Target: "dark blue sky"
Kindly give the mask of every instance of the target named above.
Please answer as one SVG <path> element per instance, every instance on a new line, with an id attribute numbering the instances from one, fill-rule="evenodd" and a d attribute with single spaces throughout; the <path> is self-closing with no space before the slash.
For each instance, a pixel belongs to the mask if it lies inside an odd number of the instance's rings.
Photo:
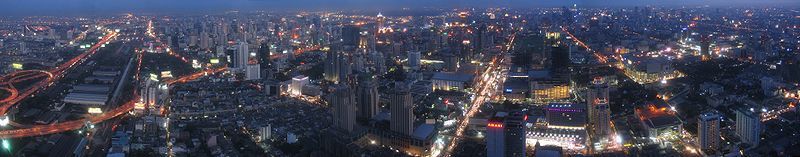
<path id="1" fill-rule="evenodd" d="M 795 7 L 800 6 L 800 0 L 3 0 L 0 4 L 0 15 L 56 15 L 79 14 L 99 14 L 128 12 L 145 13 L 185 13 L 216 11 L 237 9 L 242 10 L 252 10 L 257 9 L 262 10 L 275 9 L 318 8 L 322 7 L 331 8 L 358 8 L 365 9 L 409 7 L 413 8 L 426 7 L 485 7 L 508 6 L 516 8 L 549 7 L 555 7 L 576 4 L 580 7 L 623 7 L 652 5 L 657 6 L 689 6 L 708 5 L 713 7 L 748 6 L 788 6 Z"/>

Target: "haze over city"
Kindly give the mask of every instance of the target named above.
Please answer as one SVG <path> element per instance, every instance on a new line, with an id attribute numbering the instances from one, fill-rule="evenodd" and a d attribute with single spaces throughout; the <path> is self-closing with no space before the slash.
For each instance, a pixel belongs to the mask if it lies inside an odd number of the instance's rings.
<path id="1" fill-rule="evenodd" d="M 0 2 L 0 138 L 0 156 L 150 157 L 261 156 L 317 156 L 536 157 L 596 156 L 800 156 L 800 65 L 800 1 L 790 0 L 458 0 L 15 0 Z"/>

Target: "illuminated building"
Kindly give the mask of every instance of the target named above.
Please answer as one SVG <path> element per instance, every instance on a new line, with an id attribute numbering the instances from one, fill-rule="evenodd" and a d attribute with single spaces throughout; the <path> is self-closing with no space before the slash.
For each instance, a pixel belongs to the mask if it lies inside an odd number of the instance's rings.
<path id="1" fill-rule="evenodd" d="M 586 122 L 587 115 L 585 111 L 586 110 L 586 106 L 582 104 L 572 103 L 551 103 L 546 106 L 546 117 L 549 128 L 550 127 L 578 128 L 585 128 L 587 121 Z"/>
<path id="2" fill-rule="evenodd" d="M 647 131 L 648 136 L 652 138 L 669 138 L 674 137 L 678 135 L 682 129 L 682 121 L 675 115 L 675 111 L 665 103 L 660 101 L 656 103 L 649 103 L 645 105 L 637 107 L 635 110 L 635 115 L 638 117 L 641 124 Z"/>
<path id="3" fill-rule="evenodd" d="M 357 96 L 358 111 L 357 118 L 360 119 L 370 119 L 374 117 L 379 111 L 380 107 L 378 106 L 380 96 L 375 82 L 372 75 L 362 74 L 359 78 Z"/>
<path id="4" fill-rule="evenodd" d="M 719 150 L 720 140 L 721 140 L 720 135 L 720 115 L 716 113 L 710 112 L 708 113 L 704 113 L 699 116 L 698 123 L 698 142 L 700 147 L 704 150 L 710 150 L 710 152 L 715 152 L 713 151 Z"/>
<path id="5" fill-rule="evenodd" d="M 409 135 L 412 133 L 414 120 L 412 98 L 407 84 L 400 82 L 395 82 L 395 87 L 389 94 L 390 117 L 390 126 L 391 130 L 400 133 Z"/>
<path id="6" fill-rule="evenodd" d="M 290 86 L 288 90 L 291 96 L 292 95 L 297 96 L 302 94 L 303 85 L 304 86 L 308 84 L 308 77 L 303 75 L 299 75 L 292 78 L 292 80 Z"/>
<path id="7" fill-rule="evenodd" d="M 760 117 L 756 110 L 750 108 L 749 110 L 745 109 L 741 109 L 736 111 L 736 135 L 738 135 L 742 142 L 750 145 L 750 148 L 753 148 L 759 145 L 760 140 L 761 128 L 762 126 Z"/>
<path id="8" fill-rule="evenodd" d="M 610 118 L 609 95 L 609 86 L 603 79 L 598 77 L 594 79 L 594 80 L 587 91 L 586 99 L 588 108 L 589 116 L 589 123 L 591 127 L 592 133 L 595 138 L 603 139 L 609 137 L 611 129 L 610 126 Z"/>
<path id="9" fill-rule="evenodd" d="M 449 72 L 438 72 L 434 73 L 431 79 L 432 85 L 432 90 L 458 91 L 463 91 L 470 86 L 474 76 L 470 74 L 457 73 Z"/>
<path id="10" fill-rule="evenodd" d="M 529 145 L 548 145 L 561 147 L 570 154 L 578 154 L 586 149 L 587 136 L 586 123 L 586 110 L 585 105 L 569 103 L 550 103 L 545 108 L 545 115 L 544 119 L 537 119 L 536 123 L 526 136 L 526 143 Z"/>
<path id="11" fill-rule="evenodd" d="M 647 59 L 635 57 L 629 54 L 625 54 L 622 60 L 623 71 L 625 75 L 629 77 L 636 82 L 642 84 L 647 84 L 675 78 L 681 77 L 681 73 L 676 70 L 671 66 L 669 61 L 663 58 L 649 58 Z"/>
<path id="12" fill-rule="evenodd" d="M 347 132 L 351 132 L 354 130 L 356 118 L 356 113 L 355 98 L 353 94 L 348 86 L 344 84 L 339 84 L 334 90 L 328 99 L 330 103 L 332 109 L 334 125 L 336 128 L 341 129 Z"/>
<path id="13" fill-rule="evenodd" d="M 531 88 L 532 98 L 534 102 L 550 102 L 557 101 L 570 98 L 570 87 L 568 81 L 558 80 L 542 80 L 538 81 L 532 81 L 530 84 Z"/>
<path id="14" fill-rule="evenodd" d="M 503 112 L 497 112 L 495 116 L 489 119 L 486 130 L 487 133 L 486 138 L 487 157 L 503 157 L 507 156 L 512 157 L 519 157 L 526 156 L 525 152 L 526 148 L 526 129 L 525 124 L 528 117 L 522 112 L 513 112 L 509 113 Z"/>

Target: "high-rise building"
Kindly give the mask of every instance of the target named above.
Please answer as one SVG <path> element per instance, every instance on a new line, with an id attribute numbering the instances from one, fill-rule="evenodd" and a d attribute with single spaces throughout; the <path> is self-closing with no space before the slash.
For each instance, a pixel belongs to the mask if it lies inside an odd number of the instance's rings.
<path id="1" fill-rule="evenodd" d="M 245 70 L 246 80 L 256 80 L 261 79 L 261 75 L 260 70 L 261 72 L 260 65 L 256 64 L 248 64 Z"/>
<path id="2" fill-rule="evenodd" d="M 528 117 L 522 112 L 517 112 L 506 113 L 508 112 L 498 112 L 493 117 L 488 120 L 486 140 L 487 156 L 490 157 L 524 157 L 526 148 L 526 131 L 525 124 Z"/>
<path id="3" fill-rule="evenodd" d="M 373 78 L 373 75 L 369 74 L 362 74 L 359 76 L 358 83 L 357 99 L 358 103 L 358 110 L 357 119 L 370 119 L 374 117 L 379 111 L 379 107 L 378 105 L 380 96 L 378 91 L 377 86 Z"/>
<path id="4" fill-rule="evenodd" d="M 198 45 L 200 49 L 205 50 L 209 48 L 210 44 L 210 40 L 211 40 L 207 32 L 204 31 L 200 33 L 199 40 L 200 40 L 199 45 Z"/>
<path id="5" fill-rule="evenodd" d="M 390 130 L 407 135 L 411 135 L 413 132 L 413 126 L 414 120 L 412 99 L 411 95 L 409 91 L 409 86 L 402 82 L 395 82 L 395 88 L 390 91 L 389 101 L 390 111 Z"/>
<path id="6" fill-rule="evenodd" d="M 356 119 L 356 113 L 355 98 L 351 92 L 347 84 L 338 84 L 335 88 L 331 95 L 329 95 L 329 100 L 331 107 L 333 111 L 333 116 L 334 126 L 345 131 L 350 132 L 354 130 Z"/>
<path id="7" fill-rule="evenodd" d="M 698 125 L 698 141 L 701 148 L 705 151 L 712 152 L 718 150 L 720 143 L 721 138 L 720 137 L 720 115 L 712 112 L 707 112 L 709 113 L 704 113 L 699 116 Z"/>
<path id="8" fill-rule="evenodd" d="M 237 50 L 235 54 L 234 63 L 234 68 L 237 68 L 244 69 L 247 65 L 249 57 L 248 43 L 245 41 L 240 41 L 238 45 L 237 46 Z"/>
<path id="9" fill-rule="evenodd" d="M 407 58 L 408 56 L 407 62 L 409 67 L 413 70 L 419 70 L 421 62 L 421 53 L 418 51 L 409 51 L 408 54 Z"/>
<path id="10" fill-rule="evenodd" d="M 324 79 L 328 81 L 336 83 L 339 79 L 339 77 L 340 71 L 339 73 L 341 63 L 339 62 L 341 61 L 340 56 L 340 52 L 337 50 L 332 50 L 328 52 L 327 52 L 325 61 L 324 72 Z"/>
<path id="11" fill-rule="evenodd" d="M 611 129 L 610 128 L 610 118 L 609 95 L 609 86 L 602 78 L 598 77 L 593 80 L 592 85 L 588 87 L 586 99 L 589 115 L 589 121 L 591 128 L 593 136 L 598 139 L 608 139 Z"/>
<path id="12" fill-rule="evenodd" d="M 443 55 L 444 57 L 444 68 L 443 66 L 444 71 L 451 72 L 455 72 L 458 70 L 459 66 L 458 58 L 452 53 L 445 52 Z"/>
<path id="13" fill-rule="evenodd" d="M 342 42 L 343 46 L 349 46 L 358 47 L 360 43 L 360 27 L 356 25 L 345 25 L 341 30 L 341 34 Z"/>
<path id="14" fill-rule="evenodd" d="M 761 127 L 761 123 L 759 114 L 752 108 L 748 110 L 744 110 L 744 109 L 736 111 L 736 133 L 740 138 L 743 143 L 748 143 L 752 148 L 758 146 L 760 139 Z"/>
<path id="15" fill-rule="evenodd" d="M 259 128 L 259 132 L 260 140 L 262 141 L 266 141 L 272 138 L 271 136 L 272 134 L 271 129 L 271 125 L 267 125 Z"/>

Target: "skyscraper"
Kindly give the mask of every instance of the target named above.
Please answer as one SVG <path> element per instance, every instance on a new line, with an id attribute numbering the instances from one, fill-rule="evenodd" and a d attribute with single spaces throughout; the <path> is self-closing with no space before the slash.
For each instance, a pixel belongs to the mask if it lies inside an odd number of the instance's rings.
<path id="1" fill-rule="evenodd" d="M 705 150 L 709 150 L 712 152 L 718 150 L 720 142 L 720 115 L 712 112 L 707 112 L 709 113 L 704 113 L 699 116 L 698 125 L 698 141 L 701 149 Z"/>
<path id="2" fill-rule="evenodd" d="M 351 92 L 349 87 L 345 84 L 339 84 L 333 88 L 335 89 L 330 96 L 329 94 L 329 100 L 331 107 L 333 111 L 333 119 L 335 127 L 343 130 L 348 132 L 352 132 L 354 128 L 356 119 L 356 114 L 355 98 Z"/>
<path id="3" fill-rule="evenodd" d="M 421 62 L 421 53 L 418 51 L 409 51 L 408 53 L 407 60 L 408 66 L 413 70 L 419 70 Z"/>
<path id="4" fill-rule="evenodd" d="M 516 111 L 511 113 L 503 112 L 498 112 L 493 117 L 488 120 L 486 141 L 487 155 L 489 157 L 521 157 L 525 156 L 526 142 L 526 132 L 525 124 L 528 117 L 522 112 Z"/>
<path id="5" fill-rule="evenodd" d="M 235 54 L 234 63 L 234 68 L 237 68 L 244 69 L 247 65 L 248 60 L 249 56 L 248 43 L 245 41 L 240 41 L 238 45 L 237 50 Z"/>
<path id="6" fill-rule="evenodd" d="M 748 110 L 742 109 L 736 111 L 736 133 L 740 138 L 743 143 L 747 143 L 752 147 L 758 146 L 760 139 L 761 127 L 761 123 L 759 114 L 752 108 Z"/>
<path id="7" fill-rule="evenodd" d="M 589 122 L 592 129 L 592 134 L 595 138 L 600 139 L 604 139 L 608 137 L 610 133 L 610 123 L 609 92 L 609 86 L 602 78 L 598 77 L 593 80 L 592 84 L 587 91 L 587 97 L 586 95 L 587 104 L 589 115 Z"/>
<path id="8" fill-rule="evenodd" d="M 324 68 L 324 79 L 327 81 L 333 82 L 337 82 L 339 79 L 339 67 L 338 69 L 339 61 L 339 52 L 336 50 L 331 50 L 326 53 L 325 63 Z"/>
<path id="9" fill-rule="evenodd" d="M 261 75 L 260 70 L 261 72 L 260 65 L 256 64 L 248 64 L 246 67 L 245 72 L 246 80 L 256 80 L 261 79 Z"/>
<path id="10" fill-rule="evenodd" d="M 360 42 L 360 27 L 356 25 L 346 25 L 341 29 L 341 33 L 342 43 L 345 46 L 349 46 L 358 47 L 358 46 Z"/>
<path id="11" fill-rule="evenodd" d="M 412 99 L 411 95 L 409 91 L 409 86 L 402 82 L 395 82 L 395 88 L 390 91 L 389 105 L 391 114 L 390 119 L 390 129 L 393 131 L 404 134 L 409 135 L 413 134 L 413 124 L 414 120 Z"/>
<path id="12" fill-rule="evenodd" d="M 378 113 L 379 109 L 378 103 L 379 101 L 379 93 L 377 87 L 373 78 L 372 79 L 373 75 L 369 74 L 361 74 L 359 77 L 357 96 L 358 95 L 357 99 L 358 103 L 358 109 L 357 119 L 369 119 L 374 117 Z"/>

